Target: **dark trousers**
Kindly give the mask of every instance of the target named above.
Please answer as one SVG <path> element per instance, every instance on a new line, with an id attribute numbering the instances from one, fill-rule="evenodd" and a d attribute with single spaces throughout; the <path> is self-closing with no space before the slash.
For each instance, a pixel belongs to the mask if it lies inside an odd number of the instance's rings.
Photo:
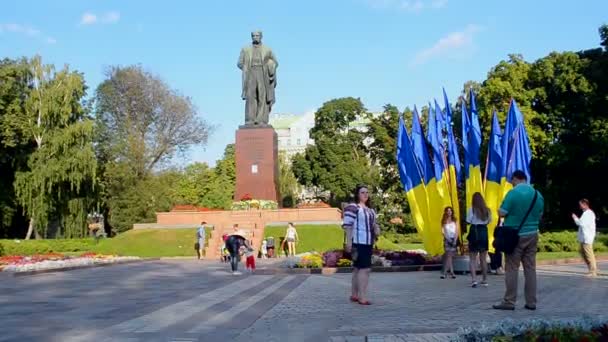
<path id="1" fill-rule="evenodd" d="M 490 253 L 490 260 L 491 258 L 490 269 L 492 270 L 496 270 L 501 267 L 502 267 L 502 253 Z"/>
<path id="2" fill-rule="evenodd" d="M 240 239 L 234 236 L 230 236 L 226 241 L 226 247 L 228 250 L 230 254 L 230 258 L 231 268 L 233 272 L 237 271 L 238 269 L 238 263 L 240 258 L 239 255 L 239 251 L 241 242 Z"/>

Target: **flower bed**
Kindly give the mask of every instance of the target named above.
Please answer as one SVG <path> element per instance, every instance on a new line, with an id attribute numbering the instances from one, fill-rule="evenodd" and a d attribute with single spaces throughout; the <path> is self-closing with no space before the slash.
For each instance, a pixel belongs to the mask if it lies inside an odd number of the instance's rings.
<path id="1" fill-rule="evenodd" d="M 583 316 L 582 318 L 570 320 L 546 320 L 538 319 L 526 321 L 514 321 L 509 319 L 499 323 L 487 326 L 483 325 L 477 328 L 460 328 L 452 341 L 457 342 L 466 341 L 479 342 L 533 341 L 541 342 L 548 341 L 553 342 L 568 341 L 577 342 L 608 341 L 608 320 L 604 318 L 597 318 L 589 316 Z"/>
<path id="2" fill-rule="evenodd" d="M 372 258 L 372 264 L 375 266 L 383 266 L 385 267 L 396 266 L 425 265 L 438 264 L 442 263 L 440 257 L 429 257 L 425 251 L 419 250 L 411 251 L 374 251 Z M 322 257 L 324 267 L 345 267 L 346 265 L 350 266 L 350 255 L 342 250 L 332 250 L 324 253 Z"/>
<path id="3" fill-rule="evenodd" d="M 47 254 L 40 254 L 29 256 L 8 256 L 0 257 L 0 271 L 11 272 L 23 272 L 45 270 L 68 268 L 114 263 L 135 260 L 139 260 L 139 257 L 120 257 L 112 255 L 104 255 L 93 253 L 86 253 L 76 256 L 67 256 L 62 254 L 52 253 Z"/>

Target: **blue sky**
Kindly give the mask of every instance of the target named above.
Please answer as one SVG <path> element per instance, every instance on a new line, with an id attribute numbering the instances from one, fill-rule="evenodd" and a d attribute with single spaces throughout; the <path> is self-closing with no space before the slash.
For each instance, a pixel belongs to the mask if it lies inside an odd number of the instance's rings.
<path id="1" fill-rule="evenodd" d="M 264 31 L 264 43 L 272 47 L 279 61 L 277 95 L 274 113 L 302 113 L 315 110 L 325 101 L 342 96 L 361 97 L 368 109 L 376 111 L 388 102 L 399 106 L 422 106 L 434 97 L 440 98 L 443 85 L 454 102 L 466 80 L 483 80 L 490 68 L 510 53 L 521 53 L 529 61 L 553 51 L 578 50 L 599 46 L 597 28 L 608 20 L 608 0 L 569 1 L 391 0 L 326 0 L 288 1 L 283 0 L 179 1 L 56 0 L 52 1 L 6 1 L 0 13 L 0 58 L 41 55 L 46 63 L 65 64 L 84 73 L 91 93 L 103 78 L 103 69 L 110 65 L 140 64 L 166 81 L 171 87 L 192 98 L 203 118 L 216 127 L 206 146 L 193 148 L 183 162 L 206 161 L 212 164 L 219 158 L 226 144 L 234 142 L 234 131 L 244 120 L 244 103 L 240 98 L 240 71 L 235 67 L 240 48 L 250 42 L 250 32 L 256 28 Z"/>

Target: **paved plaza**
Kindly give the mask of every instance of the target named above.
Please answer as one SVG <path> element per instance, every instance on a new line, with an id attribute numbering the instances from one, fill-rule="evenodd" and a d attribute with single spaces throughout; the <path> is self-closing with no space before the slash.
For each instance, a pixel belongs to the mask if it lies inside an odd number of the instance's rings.
<path id="1" fill-rule="evenodd" d="M 489 308 L 500 299 L 504 289 L 503 276 L 490 276 L 488 288 L 470 288 L 468 276 L 460 276 L 456 279 L 440 280 L 438 272 L 373 273 L 370 286 L 372 306 L 362 306 L 348 302 L 350 275 L 229 275 L 226 264 L 185 260 L 162 260 L 115 266 L 17 277 L 0 273 L 0 318 L 3 327 L 0 341 L 316 341 L 446 341 L 460 327 L 511 318 L 517 320 L 528 320 L 532 318 L 574 318 L 583 314 L 607 315 L 608 277 L 604 276 L 594 279 L 583 278 L 583 265 L 543 266 L 539 274 L 539 309 L 534 312 L 522 309 L 522 302 L 514 312 L 495 311 Z M 608 270 L 608 263 L 602 262 L 599 269 Z"/>

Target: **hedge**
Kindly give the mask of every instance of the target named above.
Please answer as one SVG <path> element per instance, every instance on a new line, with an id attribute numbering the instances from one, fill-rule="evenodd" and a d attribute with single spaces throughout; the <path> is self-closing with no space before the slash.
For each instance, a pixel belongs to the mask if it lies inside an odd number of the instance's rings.
<path id="1" fill-rule="evenodd" d="M 571 231 L 566 231 L 562 232 L 552 232 L 542 233 L 539 238 L 538 249 L 539 252 L 574 252 L 579 251 L 579 243 L 577 239 L 577 232 Z M 597 234 L 594 244 L 594 250 L 597 252 L 608 252 L 608 234 Z"/>
<path id="2" fill-rule="evenodd" d="M 44 240 L 0 240 L 0 255 L 29 255 L 51 253 L 80 252 L 85 252 L 90 251 L 94 248 L 95 240 L 91 239 L 46 239 Z"/>

